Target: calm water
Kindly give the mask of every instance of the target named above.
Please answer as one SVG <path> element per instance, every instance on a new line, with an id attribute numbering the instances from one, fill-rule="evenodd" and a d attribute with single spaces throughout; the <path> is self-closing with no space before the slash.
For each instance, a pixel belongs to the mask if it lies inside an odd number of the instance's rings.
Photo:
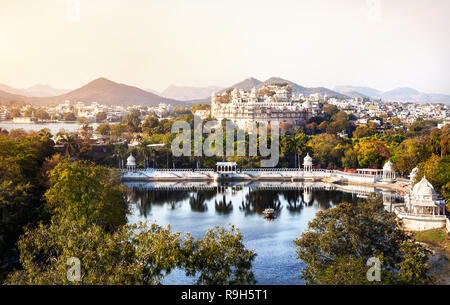
<path id="1" fill-rule="evenodd" d="M 256 186 L 241 186 L 227 187 L 218 189 L 213 187 L 209 190 L 158 190 L 149 185 L 136 187 L 138 184 L 124 183 L 130 190 L 130 199 L 132 203 L 132 213 L 129 217 L 129 222 L 133 223 L 146 220 L 164 226 L 170 224 L 173 231 L 190 232 L 196 237 L 202 237 L 205 232 L 214 226 L 225 226 L 229 223 L 236 225 L 243 235 L 246 247 L 256 251 L 257 256 L 253 264 L 253 268 L 258 284 L 303 284 L 298 278 L 302 264 L 296 257 L 296 249 L 292 242 L 307 228 L 308 222 L 314 218 L 317 211 L 331 208 L 344 201 L 357 203 L 358 198 L 355 194 L 326 190 L 305 191 L 301 189 L 293 190 L 262 190 Z M 175 271 L 165 279 L 165 284 L 192 284 L 195 279 L 186 277 L 183 272 Z M 278 217 L 271 221 L 265 220 L 262 211 L 266 208 L 274 208 L 278 213 Z"/>

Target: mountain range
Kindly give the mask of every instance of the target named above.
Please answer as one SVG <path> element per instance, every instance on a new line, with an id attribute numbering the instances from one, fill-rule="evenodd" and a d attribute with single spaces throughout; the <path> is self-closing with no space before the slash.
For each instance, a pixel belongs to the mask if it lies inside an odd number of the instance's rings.
<path id="1" fill-rule="evenodd" d="M 406 87 L 396 88 L 392 90 L 384 92 L 373 88 L 368 87 L 346 86 L 339 86 L 334 88 L 334 90 L 348 96 L 355 97 L 367 97 L 373 99 L 380 99 L 384 101 L 414 102 L 419 103 L 450 103 L 450 95 L 430 93 L 424 93 L 419 91 L 412 88 Z"/>
<path id="2" fill-rule="evenodd" d="M 209 98 L 213 92 L 218 92 L 224 88 L 216 86 L 200 87 L 189 87 L 185 86 L 181 87 L 179 86 L 171 85 L 166 89 L 159 94 L 166 98 L 176 99 L 182 101 L 188 101 Z"/>
<path id="3" fill-rule="evenodd" d="M 57 104 L 65 102 L 66 100 L 79 101 L 88 103 L 92 102 L 96 102 L 100 104 L 111 105 L 157 105 L 160 103 L 166 103 L 176 105 L 186 104 L 184 102 L 172 99 L 168 99 L 136 87 L 114 82 L 103 77 L 92 81 L 81 87 L 61 95 L 49 97 L 41 97 L 35 96 L 31 97 L 17 94 L 13 94 L 0 90 L 0 100 L 6 101 L 10 100 L 21 101 L 37 104 Z"/>
<path id="4" fill-rule="evenodd" d="M 450 95 L 425 93 L 406 87 L 384 92 L 369 87 L 341 86 L 336 87 L 332 90 L 324 87 L 305 87 L 288 80 L 277 77 L 273 77 L 263 81 L 251 77 L 224 89 L 216 86 L 200 87 L 184 87 L 172 85 L 161 93 L 151 90 L 143 90 L 137 87 L 119 83 L 101 77 L 73 91 L 56 89 L 48 85 L 38 85 L 25 89 L 18 89 L 5 85 L 0 84 L 0 101 L 21 101 L 40 105 L 62 103 L 67 100 L 87 102 L 95 102 L 108 105 L 157 105 L 162 102 L 174 105 L 192 105 L 198 103 L 209 103 L 211 92 L 223 92 L 230 88 L 235 88 L 247 90 L 254 88 L 260 88 L 266 84 L 287 83 L 291 85 L 294 93 L 307 96 L 317 93 L 321 95 L 326 94 L 331 97 L 345 98 L 350 97 L 365 97 L 390 101 L 414 102 L 423 103 L 450 103 Z"/>
<path id="5" fill-rule="evenodd" d="M 61 95 L 71 91 L 67 89 L 56 89 L 49 85 L 38 84 L 26 89 L 19 89 L 8 86 L 9 85 L 0 84 L 0 90 L 8 93 L 16 95 L 20 95 L 30 97 L 51 97 Z"/>

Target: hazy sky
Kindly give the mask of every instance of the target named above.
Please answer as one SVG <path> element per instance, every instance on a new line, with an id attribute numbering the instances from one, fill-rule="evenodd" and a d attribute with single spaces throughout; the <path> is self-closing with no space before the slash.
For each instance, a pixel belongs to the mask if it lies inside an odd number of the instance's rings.
<path id="1" fill-rule="evenodd" d="M 38 83 L 50 84 L 58 88 L 76 88 L 98 77 L 104 76 L 112 80 L 151 89 L 162 90 L 171 84 L 197 86 L 212 85 L 227 86 L 250 76 L 263 80 L 273 76 L 283 77 L 305 86 L 361 85 L 386 90 L 401 86 L 410 86 L 422 91 L 450 94 L 450 0 L 196 0 L 0 0 L 0 82 L 21 88 L 28 87 Z"/>

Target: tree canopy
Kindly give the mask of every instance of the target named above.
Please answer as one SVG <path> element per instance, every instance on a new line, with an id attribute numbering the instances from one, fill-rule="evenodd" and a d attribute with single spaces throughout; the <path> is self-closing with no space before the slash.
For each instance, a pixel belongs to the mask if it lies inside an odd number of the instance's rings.
<path id="1" fill-rule="evenodd" d="M 349 203 L 341 203 L 335 208 L 318 212 L 315 219 L 309 223 L 308 230 L 302 233 L 301 237 L 294 241 L 297 251 L 298 258 L 306 265 L 302 270 L 301 277 L 308 284 L 421 284 L 430 283 L 431 279 L 427 274 L 429 267 L 427 263 L 430 252 L 422 246 L 414 241 L 411 235 L 402 230 L 400 221 L 394 213 L 387 212 L 379 198 L 372 197 L 367 200 L 356 205 Z M 381 263 L 381 282 L 371 282 L 365 277 L 370 267 L 365 265 L 371 257 L 379 259 Z"/>

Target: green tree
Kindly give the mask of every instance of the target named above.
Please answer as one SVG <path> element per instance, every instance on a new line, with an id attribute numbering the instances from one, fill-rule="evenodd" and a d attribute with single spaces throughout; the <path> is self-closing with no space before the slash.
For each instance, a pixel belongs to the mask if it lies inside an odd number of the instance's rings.
<path id="1" fill-rule="evenodd" d="M 313 153 L 313 157 L 319 164 L 323 166 L 338 167 L 341 165 L 341 160 L 344 154 L 341 144 L 343 143 L 342 139 L 335 135 L 327 134 L 321 134 L 312 138 L 308 143 Z"/>
<path id="2" fill-rule="evenodd" d="M 361 125 L 363 126 L 358 126 L 354 132 L 353 135 L 354 138 L 362 138 L 371 136 L 373 134 L 373 130 L 366 125 Z"/>
<path id="3" fill-rule="evenodd" d="M 67 219 L 83 223 L 93 223 L 104 227 L 111 230 L 126 223 L 126 214 L 128 207 L 125 197 L 125 191 L 124 186 L 120 184 L 119 175 L 104 167 L 98 166 L 93 166 L 83 161 L 71 162 L 65 160 L 57 165 L 49 174 L 49 179 L 50 187 L 46 192 L 47 206 L 53 213 Z"/>
<path id="4" fill-rule="evenodd" d="M 127 126 L 123 124 L 113 124 L 111 125 L 110 126 L 110 130 L 111 136 L 113 141 L 115 141 L 123 137 L 123 136 L 127 129 Z"/>
<path id="5" fill-rule="evenodd" d="M 98 112 L 96 115 L 96 122 L 102 122 L 106 120 L 107 118 L 107 114 L 104 112 Z"/>
<path id="6" fill-rule="evenodd" d="M 306 155 L 307 147 L 307 142 L 309 141 L 309 137 L 306 134 L 302 133 L 297 133 L 287 138 L 286 147 L 286 151 L 295 155 L 295 166 L 300 168 L 301 164 L 301 159 L 302 155 Z"/>
<path id="7" fill-rule="evenodd" d="M 369 142 L 358 143 L 357 148 L 358 162 L 360 167 L 366 168 L 371 167 L 382 168 L 387 159 L 391 156 L 388 149 L 384 143 L 379 141 L 367 141 Z"/>
<path id="8" fill-rule="evenodd" d="M 50 116 L 44 109 L 40 108 L 35 111 L 35 115 L 38 119 L 43 120 L 49 120 L 50 118 Z"/>
<path id="9" fill-rule="evenodd" d="M 157 127 L 159 125 L 159 121 L 157 117 L 153 116 L 147 116 L 143 124 L 142 123 L 142 128 L 143 132 L 147 134 L 151 134 L 152 129 Z"/>
<path id="10" fill-rule="evenodd" d="M 217 227 L 205 233 L 204 238 L 192 242 L 190 246 L 192 250 L 187 258 L 187 262 L 186 275 L 195 275 L 199 273 L 197 284 L 208 285 L 247 285 L 257 283 L 251 270 L 252 262 L 256 255 L 253 250 L 247 250 L 242 242 L 242 234 L 232 225 L 228 231 L 223 228 Z"/>
<path id="11" fill-rule="evenodd" d="M 123 118 L 122 122 L 127 128 L 129 132 L 140 132 L 141 129 L 140 128 L 141 123 L 140 116 L 140 112 L 136 110 L 133 110 L 130 114 L 127 115 Z"/>
<path id="12" fill-rule="evenodd" d="M 209 104 L 197 104 L 193 106 L 192 105 L 191 112 L 193 113 L 198 110 L 209 110 L 211 109 L 211 105 Z"/>
<path id="13" fill-rule="evenodd" d="M 374 257 L 380 260 L 382 269 L 381 278 L 381 284 L 422 284 L 431 282 L 431 278 L 427 277 L 428 265 L 428 256 L 431 252 L 415 242 L 412 237 L 401 228 L 401 223 L 394 213 L 385 211 L 381 198 L 371 197 L 369 199 L 356 205 L 348 203 L 342 203 L 335 208 L 317 213 L 316 218 L 309 223 L 308 230 L 302 233 L 301 237 L 294 241 L 297 251 L 298 258 L 307 266 L 302 269 L 301 277 L 309 284 L 371 284 L 365 277 L 369 267 L 365 266 L 368 259 Z"/>
<path id="14" fill-rule="evenodd" d="M 107 232 L 100 226 L 84 223 L 74 222 L 63 218 L 53 221 L 48 225 L 42 224 L 33 230 L 27 230 L 19 241 L 20 259 L 23 269 L 12 273 L 6 283 L 11 284 L 79 284 L 83 285 L 114 284 L 160 284 L 162 278 L 174 268 L 181 265 L 182 255 L 180 233 L 172 233 L 169 228 L 165 229 L 155 225 L 147 226 L 142 224 L 126 226 L 112 233 Z M 81 275 L 80 281 L 70 282 L 67 278 L 67 260 L 73 257 L 80 259 Z"/>
<path id="15" fill-rule="evenodd" d="M 100 134 L 102 136 L 110 136 L 111 132 L 111 129 L 109 124 L 105 123 L 100 123 L 96 129 L 96 133 Z"/>
<path id="16" fill-rule="evenodd" d="M 424 137 L 416 137 L 414 138 L 407 139 L 394 149 L 393 158 L 394 165 L 396 169 L 404 174 L 409 173 L 420 163 L 425 161 L 430 156 L 429 152 L 427 148 L 427 139 Z"/>
<path id="17" fill-rule="evenodd" d="M 67 121 L 76 121 L 77 119 L 77 118 L 74 113 L 70 112 L 66 113 L 63 116 L 64 120 Z"/>
<path id="18" fill-rule="evenodd" d="M 13 265 L 5 262 L 13 262 L 16 255 L 16 243 L 25 226 L 39 222 L 42 219 L 46 219 L 47 215 L 44 210 L 44 202 L 42 198 L 45 188 L 45 173 L 41 169 L 46 159 L 54 153 L 54 143 L 51 139 L 51 135 L 47 133 L 43 132 L 42 133 L 26 134 L 22 137 L 15 139 L 8 135 L 0 135 L 0 257 L 2 257 L 2 268 L 0 268 L 0 283 L 5 275 L 5 272 L 9 271 Z"/>
<path id="19" fill-rule="evenodd" d="M 329 122 L 333 116 L 339 112 L 339 108 L 336 106 L 331 104 L 327 104 L 322 108 L 322 111 L 325 115 L 325 117 Z"/>

